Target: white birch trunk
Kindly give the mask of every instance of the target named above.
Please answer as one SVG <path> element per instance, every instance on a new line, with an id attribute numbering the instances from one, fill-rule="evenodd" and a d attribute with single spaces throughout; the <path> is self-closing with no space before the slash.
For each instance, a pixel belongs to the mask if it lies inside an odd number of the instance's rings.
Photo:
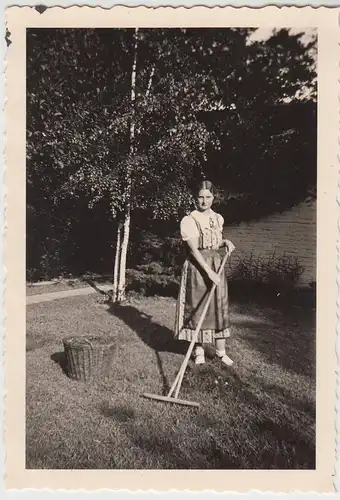
<path id="1" fill-rule="evenodd" d="M 151 88 L 156 65 L 154 64 L 151 69 L 149 78 L 147 88 L 145 94 L 145 98 L 147 99 L 150 93 Z M 141 129 L 141 127 L 140 126 L 137 130 L 137 133 L 140 133 Z"/>
<path id="2" fill-rule="evenodd" d="M 130 222 L 131 218 L 130 214 L 130 210 L 128 210 L 125 215 L 125 218 L 123 228 L 123 237 L 121 241 L 121 246 L 119 272 L 119 279 L 117 293 L 117 297 L 116 302 L 123 302 L 126 297 L 126 270 L 127 252 L 129 240 L 130 228 Z"/>
<path id="3" fill-rule="evenodd" d="M 126 296 L 126 266 L 128 245 L 130 232 L 131 210 L 131 202 L 132 172 L 131 167 L 128 166 L 126 174 L 125 203 L 125 210 L 123 228 L 123 236 L 121 240 L 118 279 L 117 296 L 116 301 L 121 302 L 125 300 Z M 131 107 L 132 111 L 131 115 L 130 134 L 130 155 L 132 156 L 134 152 L 135 126 L 135 102 L 136 72 L 137 60 L 138 38 L 138 27 L 135 30 L 135 37 L 134 54 L 131 77 Z"/>
<path id="4" fill-rule="evenodd" d="M 153 78 L 155 70 L 155 64 L 154 64 L 151 70 L 150 75 L 146 92 L 146 97 L 148 97 L 151 89 L 152 83 Z"/>
<path id="5" fill-rule="evenodd" d="M 117 231 L 116 250 L 115 254 L 114 267 L 113 286 L 112 301 L 116 302 L 118 297 L 118 290 L 119 274 L 121 247 L 121 240 L 122 226 L 120 222 L 118 225 Z"/>

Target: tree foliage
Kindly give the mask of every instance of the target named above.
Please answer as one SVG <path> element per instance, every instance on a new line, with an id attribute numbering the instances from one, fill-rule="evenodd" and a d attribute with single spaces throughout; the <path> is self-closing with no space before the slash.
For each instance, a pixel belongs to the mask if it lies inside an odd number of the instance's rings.
<path id="1" fill-rule="evenodd" d="M 144 220 L 178 218 L 192 206 L 191 189 L 199 178 L 207 175 L 219 186 L 227 199 L 235 192 L 238 196 L 237 208 L 232 211 L 240 218 L 254 212 L 262 213 L 288 208 L 305 198 L 316 180 L 316 159 L 315 66 L 312 52 L 315 42 L 305 46 L 298 35 L 291 35 L 286 29 L 275 32 L 269 40 L 250 43 L 249 37 L 253 29 L 139 29 L 135 107 L 131 107 L 130 82 L 134 45 L 134 29 L 29 29 L 27 35 L 27 197 L 32 208 L 28 223 L 31 228 L 38 227 L 42 212 L 66 221 L 62 224 L 64 235 L 68 226 L 70 233 L 81 213 L 89 215 L 83 204 L 93 207 L 104 217 L 120 218 L 126 203 L 125 197 L 126 171 L 131 172 L 131 208 L 135 218 Z M 131 153 L 129 132 L 132 118 L 135 122 L 135 150 Z M 227 202 L 223 205 L 226 213 L 233 203 Z"/>

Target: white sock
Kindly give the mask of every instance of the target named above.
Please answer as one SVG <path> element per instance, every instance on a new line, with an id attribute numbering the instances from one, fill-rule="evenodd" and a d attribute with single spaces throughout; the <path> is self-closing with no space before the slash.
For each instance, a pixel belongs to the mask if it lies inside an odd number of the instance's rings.
<path id="1" fill-rule="evenodd" d="M 217 350 L 216 348 L 216 355 L 221 359 L 222 363 L 223 363 L 228 366 L 232 366 L 233 365 L 233 361 L 226 353 L 225 349 L 223 350 Z"/>
<path id="2" fill-rule="evenodd" d="M 216 348 L 216 354 L 218 357 L 222 357 L 226 355 L 226 351 L 225 349 L 223 350 L 217 350 Z"/>
<path id="3" fill-rule="evenodd" d="M 197 346 L 195 349 L 195 364 L 199 365 L 205 363 L 205 354 L 204 350 L 202 346 Z"/>
<path id="4" fill-rule="evenodd" d="M 196 346 L 195 349 L 195 355 L 198 356 L 204 356 L 205 353 L 203 347 L 201 346 Z"/>

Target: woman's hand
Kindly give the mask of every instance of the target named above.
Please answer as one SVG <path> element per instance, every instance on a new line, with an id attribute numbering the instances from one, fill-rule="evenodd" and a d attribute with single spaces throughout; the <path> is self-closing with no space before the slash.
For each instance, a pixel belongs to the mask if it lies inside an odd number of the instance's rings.
<path id="1" fill-rule="evenodd" d="M 224 244 L 226 248 L 226 251 L 230 256 L 231 254 L 235 249 L 235 247 L 234 245 L 231 241 L 226 239 L 225 241 L 224 239 Z"/>
<path id="2" fill-rule="evenodd" d="M 217 285 L 219 284 L 221 279 L 219 275 L 211 269 L 207 271 L 207 274 L 209 278 L 213 283 Z"/>

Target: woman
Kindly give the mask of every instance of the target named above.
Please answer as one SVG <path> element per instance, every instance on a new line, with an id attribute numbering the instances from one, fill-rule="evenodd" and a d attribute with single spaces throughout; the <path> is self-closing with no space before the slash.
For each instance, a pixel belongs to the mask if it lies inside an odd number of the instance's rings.
<path id="1" fill-rule="evenodd" d="M 217 287 L 198 335 L 197 342 L 194 350 L 195 364 L 201 364 L 205 363 L 204 343 L 215 344 L 216 354 L 225 365 L 230 366 L 234 363 L 226 353 L 226 338 L 230 337 L 230 330 L 227 282 L 225 272 L 219 278 L 218 273 L 222 260 L 220 248 L 224 246 L 229 254 L 236 248 L 229 240 L 223 240 L 222 235 L 224 220 L 222 216 L 214 212 L 211 207 L 213 203 L 215 190 L 211 182 L 205 180 L 198 186 L 197 209 L 181 220 L 181 239 L 186 242 L 188 249 L 188 256 L 183 266 L 179 296 L 177 301 L 176 322 L 176 339 L 191 341 L 206 301 L 211 286 L 215 283 Z"/>

